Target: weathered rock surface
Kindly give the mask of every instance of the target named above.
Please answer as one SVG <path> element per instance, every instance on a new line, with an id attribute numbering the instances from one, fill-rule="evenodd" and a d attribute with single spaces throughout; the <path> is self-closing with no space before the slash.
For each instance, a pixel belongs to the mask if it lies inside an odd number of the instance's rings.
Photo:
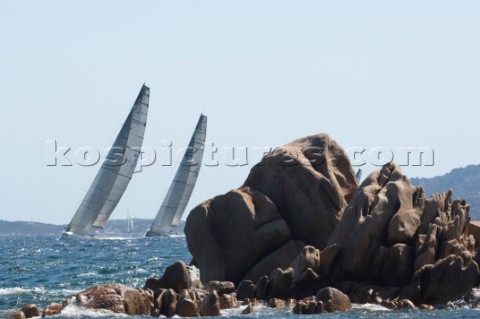
<path id="1" fill-rule="evenodd" d="M 37 305 L 33 304 L 28 304 L 24 306 L 23 306 L 21 310 L 19 311 L 23 312 L 26 318 L 39 317 L 41 314 L 41 312 Z"/>
<path id="2" fill-rule="evenodd" d="M 339 290 L 335 288 L 328 287 L 322 289 L 317 293 L 316 297 L 317 301 L 322 301 L 323 305 L 325 311 L 331 313 L 331 312 L 346 311 L 352 308 L 351 303 L 347 295 L 346 295 Z"/>
<path id="3" fill-rule="evenodd" d="M 150 315 L 153 307 L 153 295 L 150 290 L 135 289 L 119 284 L 108 284 L 91 287 L 75 295 L 77 303 L 83 307 L 97 309 L 104 309 L 112 311 L 116 313 L 124 313 L 130 315 Z"/>
<path id="4" fill-rule="evenodd" d="M 232 294 L 222 294 L 220 297 L 220 308 L 223 309 L 237 308 L 238 306 L 237 298 L 235 293 L 230 293 Z"/>
<path id="5" fill-rule="evenodd" d="M 235 286 L 233 282 L 227 281 L 209 281 L 205 287 L 206 291 L 211 291 L 215 290 L 220 295 L 233 293 L 235 290 Z"/>
<path id="6" fill-rule="evenodd" d="M 193 209 L 186 222 L 185 230 L 188 246 L 201 271 L 201 277 L 203 284 L 213 280 L 226 280 L 238 283 L 245 278 L 255 282 L 276 268 L 286 269 L 306 243 L 321 249 L 325 248 L 328 238 L 342 217 L 343 211 L 358 185 L 346 154 L 340 146 L 327 135 L 319 134 L 296 140 L 266 155 L 261 164 L 255 166 L 242 187 L 204 202 Z"/>
<path id="7" fill-rule="evenodd" d="M 231 191 L 224 195 L 218 196 L 201 204 L 192 210 L 188 217 L 185 230 L 188 246 L 194 258 L 199 265 L 202 282 L 207 283 L 212 280 L 230 281 L 237 283 L 243 279 L 250 279 L 256 281 L 260 277 L 268 274 L 277 267 L 283 268 L 288 266 L 302 248 L 304 244 L 292 240 L 290 230 L 285 222 L 278 213 L 275 204 L 263 194 L 248 188 Z"/>
<path id="8" fill-rule="evenodd" d="M 178 261 L 173 264 L 167 267 L 163 275 L 160 279 L 150 278 L 147 281 L 144 286 L 144 289 L 149 289 L 153 290 L 161 288 L 168 289 L 172 289 L 178 293 L 184 289 L 188 289 L 192 287 L 192 282 L 189 271 L 188 272 L 187 267 L 183 261 Z"/>
<path id="9" fill-rule="evenodd" d="M 296 314 L 320 314 L 325 312 L 324 306 L 322 301 L 318 301 L 313 297 L 309 297 L 311 298 L 306 298 L 297 302 L 292 309 L 292 312 Z"/>
<path id="10" fill-rule="evenodd" d="M 162 291 L 156 301 L 157 306 L 159 311 L 161 315 L 163 315 L 167 317 L 173 317 L 177 309 L 178 295 L 174 290 L 170 288 L 171 289 L 162 290 Z"/>
<path id="11" fill-rule="evenodd" d="M 190 291 L 186 289 L 184 289 L 179 294 L 177 299 L 178 299 L 175 313 L 181 317 L 193 317 L 198 315 L 198 306 L 197 299 L 195 293 Z"/>
<path id="12" fill-rule="evenodd" d="M 268 299 L 274 298 L 285 299 L 288 297 L 291 287 L 293 279 L 294 273 L 293 268 L 288 268 L 284 271 L 279 268 L 273 270 L 268 279 L 266 288 L 265 299 L 270 300 Z"/>
<path id="13" fill-rule="evenodd" d="M 468 293 L 477 284 L 480 273 L 474 258 L 476 254 L 475 239 L 469 232 L 469 205 L 463 200 L 452 201 L 452 192 L 433 195 L 426 200 L 422 187 L 413 187 L 397 165 L 389 163 L 380 170 L 372 173 L 362 184 L 352 198 L 344 213 L 343 218 L 329 239 L 329 244 L 340 247 L 339 255 L 333 261 L 335 272 L 328 277 L 330 281 L 339 282 L 345 279 L 373 283 L 383 286 L 404 288 L 399 298 L 408 299 L 417 304 L 423 303 L 430 304 L 441 303 L 459 298 Z"/>
<path id="14" fill-rule="evenodd" d="M 45 308 L 42 313 L 42 317 L 48 317 L 56 315 L 61 313 L 62 309 L 63 308 L 61 304 L 52 302 L 53 303 L 49 303 Z"/>
<path id="15" fill-rule="evenodd" d="M 26 318 L 25 314 L 21 311 L 17 311 L 15 312 L 9 316 L 9 319 L 26 319 Z"/>
<path id="16" fill-rule="evenodd" d="M 237 299 L 241 301 L 245 300 L 246 299 L 250 299 L 255 298 L 255 286 L 251 280 L 243 280 L 238 286 L 236 293 Z"/>
<path id="17" fill-rule="evenodd" d="M 199 312 L 201 316 L 219 316 L 221 307 L 220 306 L 220 300 L 217 292 L 216 291 L 212 291 L 204 298 L 200 304 L 199 308 Z"/>
<path id="18" fill-rule="evenodd" d="M 244 185 L 264 194 L 274 202 L 281 216 L 287 223 L 292 233 L 293 238 L 320 249 L 325 248 L 329 237 L 331 233 L 341 219 L 343 211 L 358 185 L 347 155 L 341 147 L 326 134 L 319 134 L 298 139 L 265 155 L 261 163 L 253 167 Z"/>

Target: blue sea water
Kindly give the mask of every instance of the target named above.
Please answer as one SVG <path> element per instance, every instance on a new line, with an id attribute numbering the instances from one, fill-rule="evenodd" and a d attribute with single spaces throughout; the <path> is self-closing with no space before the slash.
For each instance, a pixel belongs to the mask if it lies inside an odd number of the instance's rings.
<path id="1" fill-rule="evenodd" d="M 0 236 L 0 318 L 7 318 L 10 313 L 28 303 L 34 303 L 43 307 L 49 302 L 59 302 L 86 288 L 94 285 L 115 282 L 134 287 L 142 287 L 147 278 L 160 276 L 168 265 L 178 260 L 188 263 L 191 258 L 184 237 L 126 238 L 61 240 L 56 236 L 28 237 L 18 236 Z M 255 309 L 255 314 L 246 317 L 266 317 L 274 319 L 299 317 L 300 318 L 371 318 L 480 318 L 480 309 L 477 305 L 480 295 L 480 290 L 472 295 L 475 301 L 467 303 L 460 301 L 450 304 L 445 309 L 430 311 L 391 311 L 375 305 L 355 305 L 351 311 L 343 313 L 303 316 L 293 315 L 286 309 L 272 309 L 262 306 Z M 58 318 L 126 318 L 129 316 L 102 311 L 85 310 L 74 306 L 68 306 Z M 244 318 L 247 316 L 239 314 L 241 309 L 223 311 L 224 315 L 233 318 Z"/>

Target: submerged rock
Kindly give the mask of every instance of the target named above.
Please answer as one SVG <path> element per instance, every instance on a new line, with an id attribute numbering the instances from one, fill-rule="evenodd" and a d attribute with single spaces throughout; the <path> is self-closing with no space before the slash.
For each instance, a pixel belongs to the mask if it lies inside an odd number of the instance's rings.
<path id="1" fill-rule="evenodd" d="M 248 314 L 253 314 L 254 310 L 254 305 L 252 303 L 248 303 L 248 305 L 242 310 L 241 314 L 250 315 Z"/>

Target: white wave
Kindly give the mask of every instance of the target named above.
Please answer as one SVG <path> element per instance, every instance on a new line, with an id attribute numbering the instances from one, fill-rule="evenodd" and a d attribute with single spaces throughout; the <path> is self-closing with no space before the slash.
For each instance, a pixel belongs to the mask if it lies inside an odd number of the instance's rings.
<path id="1" fill-rule="evenodd" d="M 145 269 L 141 268 L 137 268 L 135 271 L 138 273 L 147 273 L 149 272 Z"/>
<path id="2" fill-rule="evenodd" d="M 8 295 L 23 294 L 32 293 L 39 294 L 43 294 L 47 293 L 55 295 L 73 295 L 79 292 L 79 290 L 66 289 L 50 290 L 46 290 L 45 288 L 41 287 L 28 288 L 16 287 L 13 287 L 9 288 L 0 288 L 0 295 Z"/>
<path id="3" fill-rule="evenodd" d="M 87 273 L 83 273 L 76 276 L 78 277 L 90 277 L 99 275 L 95 272 L 89 272 Z"/>
<path id="4" fill-rule="evenodd" d="M 254 305 L 253 316 L 258 317 L 269 316 L 277 314 L 284 315 L 289 312 L 291 307 L 272 308 L 264 304 L 260 304 L 255 306 Z M 241 305 L 237 308 L 224 309 L 220 311 L 222 317 L 242 316 L 243 317 L 242 311 L 248 306 L 244 305 Z"/>
<path id="5" fill-rule="evenodd" d="M 55 291 L 60 293 L 62 294 L 73 295 L 77 294 L 80 290 L 64 289 L 60 289 L 62 290 L 55 290 Z"/>
<path id="6" fill-rule="evenodd" d="M 391 311 L 391 310 L 387 308 L 380 305 L 367 303 L 368 304 L 352 304 L 352 308 L 355 309 L 365 310 L 374 312 L 377 311 Z"/>
<path id="7" fill-rule="evenodd" d="M 92 309 L 81 307 L 75 304 L 70 304 L 63 309 L 61 315 L 63 317 L 71 317 L 78 318 L 79 316 L 84 317 L 89 317 L 87 318 L 95 317 L 122 318 L 131 318 L 128 315 L 115 313 L 111 311 L 103 309 Z"/>
<path id="8" fill-rule="evenodd" d="M 480 288 L 473 288 L 472 290 L 472 294 L 475 299 L 480 300 Z"/>
<path id="9" fill-rule="evenodd" d="M 22 294 L 25 293 L 45 293 L 45 289 L 42 287 L 26 288 L 16 287 L 12 287 L 10 288 L 0 288 L 0 295 Z"/>
<path id="10" fill-rule="evenodd" d="M 185 234 L 170 234 L 166 236 L 169 236 L 167 237 L 176 238 L 182 238 L 186 237 Z"/>
<path id="11" fill-rule="evenodd" d="M 129 241 L 133 239 L 138 239 L 140 238 L 131 237 L 127 237 L 115 236 L 113 237 L 97 237 L 94 239 L 101 240 L 125 240 Z"/>

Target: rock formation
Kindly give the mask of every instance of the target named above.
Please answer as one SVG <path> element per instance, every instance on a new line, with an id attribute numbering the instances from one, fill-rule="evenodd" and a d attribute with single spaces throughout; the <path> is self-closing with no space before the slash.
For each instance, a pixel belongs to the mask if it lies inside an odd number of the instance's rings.
<path id="1" fill-rule="evenodd" d="M 413 187 L 397 165 L 389 163 L 380 170 L 373 173 L 362 183 L 345 210 L 343 218 L 329 239 L 329 246 L 340 246 L 338 256 L 333 260 L 335 272 L 329 275 L 327 281 L 336 282 L 349 280 L 381 286 L 402 288 L 400 295 L 394 298 L 409 299 L 418 304 L 427 303 L 432 304 L 441 303 L 459 298 L 468 293 L 477 283 L 480 274 L 477 263 L 473 260 L 476 254 L 475 241 L 474 237 L 468 233 L 469 219 L 469 205 L 463 200 L 452 201 L 452 192 L 431 195 L 427 200 L 421 187 Z"/>
<path id="2" fill-rule="evenodd" d="M 116 313 L 124 313 L 130 315 L 151 315 L 151 311 L 153 307 L 153 295 L 150 290 L 135 289 L 119 284 L 106 284 L 108 285 L 95 286 L 87 289 L 75 295 L 76 303 L 86 308 L 101 309 L 106 309 Z"/>
<path id="3" fill-rule="evenodd" d="M 341 147 L 326 134 L 319 134 L 298 139 L 265 155 L 262 162 L 253 167 L 244 185 L 262 193 L 270 199 L 277 207 L 280 216 L 284 219 L 292 233 L 293 238 L 320 249 L 325 248 L 330 235 L 342 217 L 342 213 L 358 185 L 347 155 Z"/>
<path id="4" fill-rule="evenodd" d="M 340 220 L 344 209 L 357 187 L 357 182 L 346 153 L 327 135 L 319 134 L 294 141 L 266 155 L 261 163 L 254 167 L 242 187 L 204 202 L 192 210 L 186 222 L 185 232 L 189 249 L 200 269 L 202 283 L 214 280 L 227 280 L 238 284 L 242 280 L 248 279 L 256 282 L 263 276 L 268 275 L 276 268 L 286 269 L 306 243 L 321 249 L 325 247 L 331 233 Z"/>
<path id="5" fill-rule="evenodd" d="M 228 280 L 238 285 L 237 294 L 238 300 L 256 298 L 264 300 L 292 297 L 304 302 L 296 307 L 298 311 L 313 311 L 316 300 L 307 299 L 316 295 L 321 288 L 328 286 L 338 287 L 357 302 L 391 302 L 390 307 L 409 307 L 412 301 L 417 305 L 441 303 L 458 298 L 468 293 L 479 281 L 478 257 L 475 238 L 469 234 L 469 229 L 478 239 L 480 232 L 475 225 L 470 226 L 469 207 L 465 200 L 452 200 L 452 191 L 426 198 L 422 187 L 413 187 L 397 165 L 390 163 L 368 176 L 359 187 L 347 156 L 338 144 L 326 135 L 320 134 L 296 140 L 267 154 L 257 166 L 253 167 L 246 181 L 240 188 L 206 201 L 194 208 L 187 219 L 185 231 L 189 248 L 200 269 L 202 281 Z"/>

